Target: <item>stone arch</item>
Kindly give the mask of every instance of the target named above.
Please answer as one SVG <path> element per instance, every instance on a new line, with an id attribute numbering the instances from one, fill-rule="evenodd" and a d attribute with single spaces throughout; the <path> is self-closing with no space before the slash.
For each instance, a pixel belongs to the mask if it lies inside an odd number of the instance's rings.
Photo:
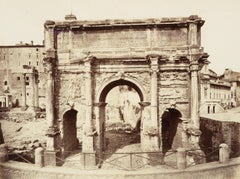
<path id="1" fill-rule="evenodd" d="M 176 108 L 166 108 L 163 112 L 161 116 L 162 121 L 161 123 L 162 145 L 162 149 L 163 153 L 166 153 L 168 150 L 177 148 L 178 147 L 182 146 L 181 131 L 178 131 L 179 124 L 183 121 L 181 121 L 182 113 Z M 180 137 L 180 141 L 179 139 Z"/>
<path id="2" fill-rule="evenodd" d="M 146 95 L 146 93 L 144 89 L 140 83 L 135 80 L 134 80 L 130 78 L 125 77 L 123 78 L 113 78 L 107 81 L 100 87 L 98 91 L 97 98 L 96 98 L 98 102 L 105 102 L 106 97 L 109 91 L 113 88 L 120 85 L 127 85 L 131 87 L 136 90 L 140 98 L 140 101 L 146 101 L 148 99 Z"/>
<path id="3" fill-rule="evenodd" d="M 122 85 L 126 85 L 133 88 L 138 94 L 140 99 L 140 101 L 144 101 L 147 98 L 146 95 L 145 91 L 139 83 L 134 80 L 127 78 L 121 79 L 117 78 L 113 78 L 102 85 L 98 91 L 97 98 L 97 99 L 99 106 L 99 112 L 98 116 L 99 116 L 97 124 L 100 125 L 96 128 L 99 128 L 98 143 L 97 145 L 96 145 L 98 149 L 97 149 L 101 156 L 101 152 L 105 150 L 106 149 L 105 132 L 105 116 L 106 110 L 105 112 L 106 101 L 106 97 L 107 95 L 114 87 Z M 141 124 L 142 123 L 138 121 L 135 128 L 138 127 L 140 128 Z"/>
<path id="4" fill-rule="evenodd" d="M 71 110 L 67 110 L 63 115 L 62 124 L 62 140 L 64 152 L 66 154 L 71 152 L 72 151 L 77 149 L 79 144 L 79 142 L 77 138 L 77 125 L 76 127 L 77 115 L 78 111 L 73 109 L 69 109 Z"/>

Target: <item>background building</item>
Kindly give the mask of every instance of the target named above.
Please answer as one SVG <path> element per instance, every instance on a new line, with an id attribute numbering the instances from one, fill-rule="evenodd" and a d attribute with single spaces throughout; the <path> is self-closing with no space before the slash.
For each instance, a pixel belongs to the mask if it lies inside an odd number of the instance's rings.
<path id="1" fill-rule="evenodd" d="M 228 69 L 227 68 L 223 75 L 219 76 L 213 71 L 210 69 L 208 69 L 208 64 L 211 62 L 206 62 L 203 67 L 200 73 L 201 73 L 201 78 L 200 82 L 201 90 L 201 102 L 200 113 L 202 114 L 223 112 L 224 110 L 239 106 L 240 104 L 240 73 L 238 72 L 234 72 Z"/>
<path id="2" fill-rule="evenodd" d="M 0 77 L 1 75 L 0 82 L 0 107 L 17 107 L 26 105 L 31 107 L 34 102 L 34 97 L 33 99 L 34 93 L 33 86 L 34 80 L 38 87 L 38 88 L 34 90 L 38 90 L 38 96 L 40 100 L 40 106 L 43 102 L 42 99 L 45 94 L 45 86 L 43 62 L 44 45 L 34 45 L 32 41 L 30 44 L 23 44 L 21 41 L 20 43 L 12 46 L 0 46 Z M 26 97 L 26 101 L 24 103 L 23 96 L 23 90 L 25 86 Z M 33 80 L 33 71 L 37 78 Z M 25 79 L 23 77 L 25 73 Z"/>
<path id="3" fill-rule="evenodd" d="M 231 83 L 231 96 L 232 102 L 231 100 L 231 105 L 234 107 L 240 106 L 240 72 L 236 72 L 231 70 L 232 69 L 225 69 L 224 74 L 220 76 L 220 80 L 221 79 L 225 81 L 227 81 Z"/>

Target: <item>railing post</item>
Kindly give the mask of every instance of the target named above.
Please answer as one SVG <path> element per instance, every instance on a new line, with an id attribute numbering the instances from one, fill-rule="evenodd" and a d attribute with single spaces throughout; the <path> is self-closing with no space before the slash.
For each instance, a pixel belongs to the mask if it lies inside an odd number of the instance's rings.
<path id="1" fill-rule="evenodd" d="M 39 147 L 35 149 L 35 164 L 36 166 L 41 168 L 44 167 L 44 156 L 43 158 L 44 154 L 44 151 L 42 147 Z"/>
<path id="2" fill-rule="evenodd" d="M 132 170 L 132 153 L 130 153 L 130 167 Z"/>
<path id="3" fill-rule="evenodd" d="M 229 148 L 227 144 L 223 143 L 219 145 L 220 149 L 219 150 L 219 162 L 222 163 L 228 163 L 229 161 L 230 156 L 229 152 Z"/>
<path id="4" fill-rule="evenodd" d="M 185 169 L 186 167 L 186 150 L 183 148 L 178 148 L 177 151 L 177 168 L 180 169 Z"/>
<path id="5" fill-rule="evenodd" d="M 86 166 L 86 160 L 85 162 L 86 158 L 85 153 L 83 153 L 84 161 L 84 170 Z"/>

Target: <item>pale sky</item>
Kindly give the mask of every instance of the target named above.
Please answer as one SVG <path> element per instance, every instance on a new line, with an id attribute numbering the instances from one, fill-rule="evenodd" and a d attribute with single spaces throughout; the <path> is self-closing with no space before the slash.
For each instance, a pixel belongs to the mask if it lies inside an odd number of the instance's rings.
<path id="1" fill-rule="evenodd" d="M 14 45 L 22 41 L 29 44 L 32 39 L 35 44 L 42 44 L 43 38 L 43 25 L 46 20 L 63 20 L 65 15 L 72 13 L 76 15 L 78 19 L 88 20 L 95 19 L 99 20 L 110 19 L 133 19 L 150 18 L 173 17 L 187 17 L 191 15 L 199 15 L 205 22 L 202 28 L 202 45 L 207 53 L 209 54 L 210 68 L 221 75 L 226 67 L 236 71 L 240 71 L 240 58 L 238 52 L 240 52 L 240 0 L 0 0 L 0 45 Z"/>

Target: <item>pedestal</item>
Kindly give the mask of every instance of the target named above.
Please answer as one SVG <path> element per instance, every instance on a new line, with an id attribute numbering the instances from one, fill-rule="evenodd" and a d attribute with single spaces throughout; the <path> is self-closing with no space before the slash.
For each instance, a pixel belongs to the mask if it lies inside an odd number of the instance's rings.
<path id="1" fill-rule="evenodd" d="M 59 165 L 61 161 L 60 160 L 60 151 L 51 151 L 47 150 L 45 151 L 44 152 L 44 166 L 57 166 Z"/>

